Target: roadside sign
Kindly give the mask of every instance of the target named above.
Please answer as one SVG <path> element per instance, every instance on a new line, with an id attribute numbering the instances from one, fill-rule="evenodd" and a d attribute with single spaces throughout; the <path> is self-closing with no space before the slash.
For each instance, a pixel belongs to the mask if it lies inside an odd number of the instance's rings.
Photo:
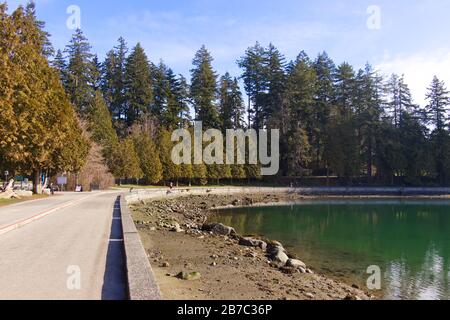
<path id="1" fill-rule="evenodd" d="M 60 185 L 67 185 L 67 177 L 59 176 L 61 177 L 57 177 L 57 184 Z"/>

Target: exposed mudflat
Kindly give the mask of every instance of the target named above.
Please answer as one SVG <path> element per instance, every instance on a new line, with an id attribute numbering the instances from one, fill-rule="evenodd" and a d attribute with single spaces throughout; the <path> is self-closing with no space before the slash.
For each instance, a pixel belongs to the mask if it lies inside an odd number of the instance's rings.
<path id="1" fill-rule="evenodd" d="M 220 235 L 214 232 L 201 230 L 215 208 L 221 207 L 294 202 L 306 199 L 296 194 L 275 195 L 261 194 L 255 195 L 205 196 L 190 196 L 169 200 L 149 202 L 131 206 L 133 215 L 164 298 L 171 300 L 278 300 L 282 299 L 293 300 L 357 300 L 374 298 L 354 286 L 333 280 L 325 275 L 318 275 L 308 268 L 285 267 L 283 263 L 275 262 L 269 257 L 267 249 L 239 245 L 241 236 L 236 234 Z M 270 246 L 277 242 L 260 238 Z M 291 259 L 302 259 L 287 253 Z"/>

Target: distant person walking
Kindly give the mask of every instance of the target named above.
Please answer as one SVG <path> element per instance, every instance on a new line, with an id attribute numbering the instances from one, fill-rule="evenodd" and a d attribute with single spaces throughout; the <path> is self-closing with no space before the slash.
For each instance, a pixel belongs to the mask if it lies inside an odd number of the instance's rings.
<path id="1" fill-rule="evenodd" d="M 170 190 L 173 190 L 174 185 L 173 182 L 170 182 Z"/>

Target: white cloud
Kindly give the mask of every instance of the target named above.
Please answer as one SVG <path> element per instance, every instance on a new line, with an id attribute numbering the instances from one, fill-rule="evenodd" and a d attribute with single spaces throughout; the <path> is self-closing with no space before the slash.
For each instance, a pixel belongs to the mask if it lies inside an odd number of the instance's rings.
<path id="1" fill-rule="evenodd" d="M 422 106 L 426 104 L 425 98 L 427 89 L 430 85 L 432 80 L 435 75 L 441 80 L 445 81 L 448 89 L 450 89 L 450 50 L 436 50 L 436 51 L 424 53 L 419 53 L 411 55 L 398 55 L 394 57 L 390 57 L 386 52 L 382 62 L 377 65 L 376 69 L 382 73 L 388 75 L 395 73 L 405 75 L 405 80 L 409 86 L 413 95 L 414 100 Z"/>

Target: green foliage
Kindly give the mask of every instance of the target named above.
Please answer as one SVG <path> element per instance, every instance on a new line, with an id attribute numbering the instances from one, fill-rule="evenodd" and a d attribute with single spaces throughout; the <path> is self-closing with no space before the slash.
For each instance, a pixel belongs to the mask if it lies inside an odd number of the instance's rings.
<path id="1" fill-rule="evenodd" d="M 116 146 L 118 142 L 118 138 L 112 124 L 111 117 L 110 113 L 106 104 L 100 91 L 96 91 L 94 97 L 90 103 L 87 110 L 87 115 L 89 131 L 91 134 L 93 140 L 98 143 L 105 148 Z"/>
<path id="2" fill-rule="evenodd" d="M 91 47 L 83 33 L 80 29 L 77 29 L 65 51 L 68 57 L 68 62 L 66 72 L 64 72 L 66 89 L 71 101 L 76 107 L 79 113 L 83 114 L 88 106 L 94 94 L 95 72 L 92 60 L 94 56 L 91 52 Z"/>
<path id="3" fill-rule="evenodd" d="M 148 112 L 153 101 L 153 93 L 152 88 L 151 73 L 148 59 L 141 45 L 138 43 L 129 56 L 126 61 L 125 84 L 125 94 L 127 99 L 126 108 L 126 112 L 127 125 L 130 126 L 140 119 L 141 116 Z"/>
<path id="4" fill-rule="evenodd" d="M 108 52 L 106 59 L 103 65 L 103 73 L 104 75 L 102 83 L 102 87 L 103 93 L 111 112 L 116 129 L 120 136 L 125 136 L 125 131 L 127 114 L 126 87 L 126 57 L 128 50 L 125 40 L 122 37 L 118 39 L 118 45 Z"/>
<path id="5" fill-rule="evenodd" d="M 38 176 L 41 172 L 60 171 L 78 172 L 83 166 L 89 149 L 89 143 L 83 135 L 73 108 L 62 87 L 58 71 L 50 66 L 47 59 L 48 45 L 46 33 L 39 27 L 43 24 L 35 19 L 33 6 L 28 6 L 26 10 L 20 7 L 8 16 L 6 5 L 2 4 L 0 8 L 0 57 L 2 62 L 0 66 L 0 103 L 2 107 L 0 121 L 0 166 L 9 168 L 13 172 Z"/>
<path id="6" fill-rule="evenodd" d="M 163 167 L 160 158 L 158 150 L 151 136 L 146 133 L 132 135 L 136 149 L 136 151 L 140 161 L 140 166 L 143 173 L 143 176 L 146 184 L 158 184 L 163 178 Z"/>
<path id="7" fill-rule="evenodd" d="M 219 112 L 221 120 L 222 127 L 222 131 L 225 132 L 229 129 L 237 129 L 243 127 L 243 117 L 245 112 L 245 108 L 243 102 L 242 94 L 239 87 L 238 80 L 235 78 L 233 79 L 228 72 L 220 78 L 219 103 Z"/>
<path id="8" fill-rule="evenodd" d="M 140 161 L 132 138 L 126 138 L 119 143 L 113 151 L 112 155 L 111 170 L 115 177 L 121 179 L 138 179 L 142 178 L 143 174 L 140 165 Z"/>
<path id="9" fill-rule="evenodd" d="M 172 160 L 172 150 L 175 144 L 171 140 L 171 132 L 163 128 L 159 131 L 158 144 L 158 148 L 163 170 L 163 180 L 168 181 L 174 180 L 178 180 L 182 175 L 181 166 L 175 164 Z"/>
<path id="10" fill-rule="evenodd" d="M 216 98 L 217 76 L 212 67 L 212 63 L 213 59 L 211 55 L 207 50 L 205 46 L 203 46 L 196 54 L 193 63 L 194 68 L 191 71 L 191 87 L 190 92 L 194 105 L 197 120 L 203 121 L 204 128 L 219 128 L 220 124 L 218 112 L 215 103 Z"/>

